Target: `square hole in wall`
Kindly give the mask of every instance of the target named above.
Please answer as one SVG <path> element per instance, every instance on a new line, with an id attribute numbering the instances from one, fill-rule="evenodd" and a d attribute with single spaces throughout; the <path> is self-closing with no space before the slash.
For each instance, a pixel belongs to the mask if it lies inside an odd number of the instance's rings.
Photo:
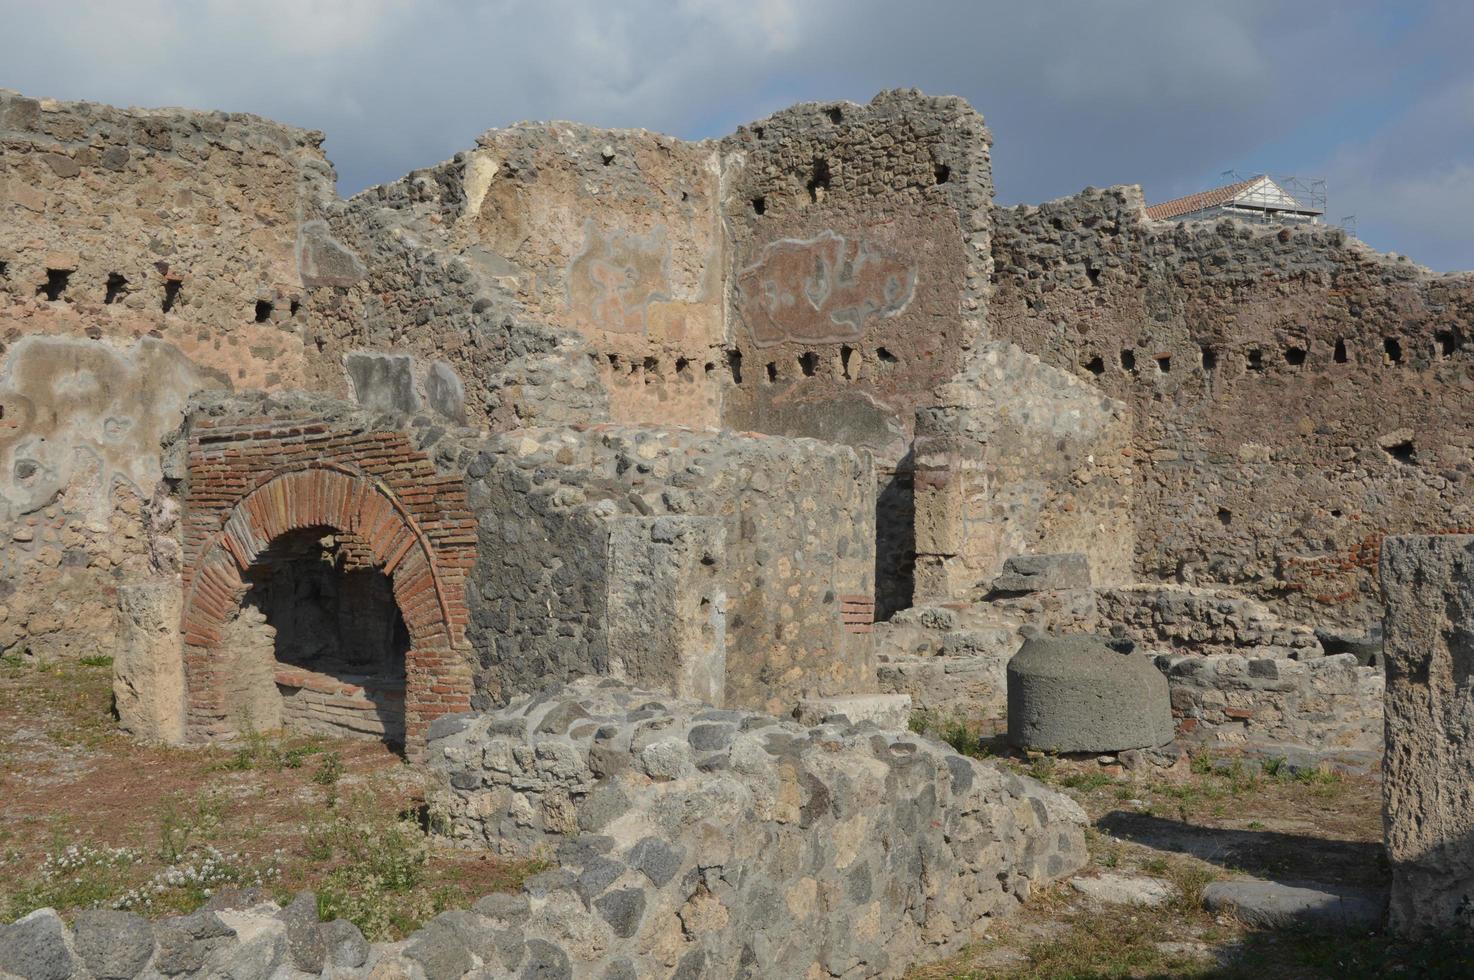
<path id="1" fill-rule="evenodd" d="M 72 270 L 54 269 L 47 269 L 47 280 L 37 290 L 38 295 L 42 295 L 49 301 L 56 301 L 60 299 L 68 286 Z"/>

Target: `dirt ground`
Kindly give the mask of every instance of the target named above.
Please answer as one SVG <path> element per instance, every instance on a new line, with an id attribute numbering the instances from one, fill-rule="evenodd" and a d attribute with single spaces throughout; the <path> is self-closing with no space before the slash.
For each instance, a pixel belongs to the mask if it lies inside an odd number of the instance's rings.
<path id="1" fill-rule="evenodd" d="M 422 777 L 376 741 L 252 738 L 237 746 L 191 749 L 139 746 L 118 732 L 111 712 L 110 663 L 100 658 L 46 668 L 0 659 L 0 922 L 45 905 L 67 914 L 91 906 L 128 907 L 155 916 L 190 911 L 228 888 L 258 888 L 282 902 L 304 887 L 316 891 L 322 916 L 350 918 L 374 938 L 397 938 L 445 908 L 464 907 L 488 892 L 513 889 L 540 865 L 506 863 L 484 854 L 435 847 L 427 835 Z M 994 739 L 954 729 L 940 734 L 964 751 L 1039 778 L 1078 800 L 1093 820 L 1087 877 L 1109 872 L 1158 877 L 1172 883 L 1177 897 L 1159 908 L 1092 905 L 1067 882 L 1035 893 L 1017 914 L 994 924 L 987 937 L 946 961 L 915 968 L 908 979 L 972 978 L 1240 977 L 1249 978 L 1474 977 L 1474 949 L 1456 944 L 1405 945 L 1375 934 L 1260 931 L 1202 909 L 1201 890 L 1212 880 L 1244 874 L 1284 881 L 1378 888 L 1386 885 L 1378 777 L 1291 770 L 1275 762 L 1201 753 L 1165 769 L 1148 764 L 1131 771 L 1098 762 L 1012 755 Z"/>
<path id="2" fill-rule="evenodd" d="M 111 711 L 110 662 L 98 658 L 41 668 L 12 659 L 0 661 L 0 920 L 8 921 L 39 906 L 52 906 L 64 914 L 91 906 L 126 907 L 154 916 L 191 911 L 225 888 L 253 887 L 283 901 L 305 887 L 316 891 L 322 914 L 353 919 L 372 938 L 398 938 L 443 908 L 464 907 L 488 892 L 515 888 L 531 869 L 481 854 L 434 847 L 426 834 L 422 777 L 379 742 L 315 738 L 250 739 L 237 746 L 192 749 L 140 746 L 117 731 Z"/>
<path id="3" fill-rule="evenodd" d="M 1215 880 L 1249 875 L 1290 884 L 1379 889 L 1387 885 L 1388 869 L 1382 845 L 1380 777 L 1318 770 L 1293 771 L 1280 760 L 1239 757 L 1228 751 L 1185 756 L 1167 769 L 1148 764 L 1131 771 L 1097 761 L 1022 756 L 1001 747 L 999 738 L 969 739 L 955 729 L 946 736 L 956 747 L 1042 779 L 1080 802 L 1094 824 L 1089 836 L 1091 862 L 1077 876 L 1090 877 L 1106 873 L 1149 876 L 1170 881 L 1176 895 L 1164 907 L 1149 908 L 1092 903 L 1066 882 L 1031 896 L 1019 914 L 994 924 L 987 937 L 949 960 L 913 969 L 907 980 L 954 978 L 1269 978 L 1474 977 L 1474 947 L 1454 942 L 1403 944 L 1373 932 L 1253 929 L 1230 916 L 1204 911 L 1201 890 Z"/>

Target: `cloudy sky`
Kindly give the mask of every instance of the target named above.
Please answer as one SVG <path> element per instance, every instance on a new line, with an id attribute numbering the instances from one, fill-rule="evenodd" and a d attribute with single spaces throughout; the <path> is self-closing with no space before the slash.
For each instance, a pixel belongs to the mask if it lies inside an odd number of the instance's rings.
<path id="1" fill-rule="evenodd" d="M 1151 203 L 1219 184 L 1224 170 L 1285 172 L 1326 179 L 1331 220 L 1355 214 L 1360 237 L 1379 248 L 1403 253 L 1438 270 L 1474 269 L 1474 2 L 1467 0 L 1216 0 L 504 0 L 0 0 L 0 85 L 37 96 L 248 111 L 324 132 L 345 194 L 448 157 L 485 129 L 522 119 L 571 119 L 600 125 L 646 127 L 689 138 L 715 136 L 794 101 L 866 99 L 885 87 L 964 95 L 986 118 L 995 136 L 995 181 L 1001 202 L 1034 202 L 1073 193 L 1087 185 L 1140 183 Z"/>

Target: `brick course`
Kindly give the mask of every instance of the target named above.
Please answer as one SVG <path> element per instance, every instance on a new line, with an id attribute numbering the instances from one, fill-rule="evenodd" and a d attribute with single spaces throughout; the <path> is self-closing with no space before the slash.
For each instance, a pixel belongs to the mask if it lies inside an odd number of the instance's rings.
<path id="1" fill-rule="evenodd" d="M 290 416 L 196 419 L 190 431 L 184 513 L 184 603 L 181 624 L 184 640 L 189 735 L 198 739 L 230 734 L 214 648 L 249 587 L 242 576 L 273 540 L 292 530 L 319 526 L 350 537 L 360 559 L 388 574 L 412 641 L 406 660 L 406 752 L 413 758 L 421 753 L 428 724 L 439 715 L 469 710 L 471 689 L 470 647 L 466 639 L 465 579 L 474 559 L 474 525 L 460 478 L 440 474 L 401 432 L 363 431 L 361 427 Z"/>

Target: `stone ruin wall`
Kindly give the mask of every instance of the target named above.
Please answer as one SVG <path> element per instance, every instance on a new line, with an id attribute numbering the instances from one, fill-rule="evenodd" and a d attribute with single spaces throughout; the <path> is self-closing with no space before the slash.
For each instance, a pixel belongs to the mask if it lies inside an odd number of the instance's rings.
<path id="1" fill-rule="evenodd" d="M 526 932 L 552 942 L 565 976 L 796 976 L 900 977 L 915 963 L 954 950 L 1052 881 L 1080 867 L 1086 859 L 1083 813 L 1071 799 L 1026 777 L 954 753 L 939 742 L 837 716 L 813 727 L 749 712 L 725 710 L 587 677 L 481 716 L 447 719 L 433 731 L 431 754 L 440 776 L 431 802 L 452 841 L 509 855 L 557 855 L 561 866 L 529 880 L 533 912 Z"/>
<path id="2" fill-rule="evenodd" d="M 725 155 L 723 219 L 731 241 L 729 332 L 734 383 L 725 400 L 723 418 L 727 427 L 817 438 L 870 449 L 877 459 L 877 601 L 882 617 L 911 603 L 914 544 L 910 445 L 916 409 L 932 403 L 984 330 L 991 272 L 991 138 L 981 118 L 962 100 L 891 91 L 864 105 L 802 104 L 742 128 L 722 143 Z"/>
<path id="3" fill-rule="evenodd" d="M 607 425 L 512 432 L 465 449 L 470 506 L 478 516 L 480 547 L 469 596 L 472 644 L 482 653 L 478 705 L 491 706 L 547 680 L 609 674 L 707 701 L 782 713 L 802 697 L 875 691 L 875 663 L 870 627 L 874 589 L 874 476 L 868 454 L 811 440 Z"/>
<path id="4" fill-rule="evenodd" d="M 501 429 L 592 420 L 718 427 L 824 439 L 873 451 L 880 461 L 880 577 L 887 610 L 909 602 L 911 502 L 908 450 L 914 415 L 955 372 L 982 327 L 991 264 L 989 136 L 980 118 L 960 99 L 885 92 L 869 104 L 809 104 L 782 111 L 719 142 L 689 143 L 642 131 L 604 130 L 564 123 L 523 124 L 482 134 L 476 148 L 390 184 L 370 189 L 334 209 L 331 234 L 365 261 L 361 280 L 311 292 L 319 385 L 380 407 L 414 411 L 445 386 L 460 390 L 451 416 Z M 337 364 L 346 358 L 353 378 L 346 389 Z"/>
<path id="5" fill-rule="evenodd" d="M 976 602 L 990 595 L 1006 560 L 1018 555 L 1083 555 L 1084 579 L 1073 586 L 1120 584 L 1131 580 L 1135 530 L 1131 420 L 1125 406 L 1072 375 L 1053 368 L 1014 345 L 989 341 L 975 348 L 968 367 L 940 393 L 936 404 L 918 411 L 913 455 L 915 552 L 914 595 L 915 602 Z"/>
<path id="6" fill-rule="evenodd" d="M 602 130 L 568 123 L 523 124 L 482 134 L 475 148 L 395 182 L 371 188 L 336 207 L 329 223 L 332 234 L 364 262 L 363 275 L 351 283 L 314 293 L 319 379 L 331 392 L 406 410 L 443 401 L 453 416 L 500 429 L 573 421 L 683 422 L 712 427 L 720 422 L 723 245 L 716 219 L 718 168 L 715 148 L 640 131 Z M 561 411 L 528 403 L 520 388 L 566 384 L 572 377 L 591 391 Z M 346 359 L 366 362 L 346 388 L 336 365 Z"/>
<path id="7" fill-rule="evenodd" d="M 0 645 L 75 651 L 111 631 L 117 581 L 176 564 L 171 515 L 152 448 L 177 422 L 187 393 L 204 387 L 313 388 L 369 407 L 502 431 L 613 419 L 812 435 L 872 452 L 878 480 L 874 584 L 881 618 L 913 601 L 912 564 L 918 549 L 911 449 L 915 412 L 948 408 L 950 378 L 986 382 L 988 350 L 1011 365 L 994 401 L 1069 401 L 1066 372 L 1103 389 L 1100 436 L 1079 467 L 991 484 L 968 518 L 1002 515 L 1004 542 L 968 560 L 988 572 L 1011 550 L 1091 550 L 1098 583 L 1130 579 L 1246 588 L 1288 619 L 1365 627 L 1377 544 L 1385 530 L 1460 528 L 1471 519 L 1455 493 L 1469 465 L 1468 437 L 1446 422 L 1466 408 L 1469 279 L 1437 276 L 1346 242 L 1336 230 L 1157 225 L 1145 220 L 1135 190 L 1094 191 L 1034 208 L 990 208 L 989 133 L 962 101 L 893 91 L 866 104 L 804 104 L 707 143 L 557 123 L 494 129 L 452 160 L 340 201 L 317 135 L 234 114 L 129 110 L 4 96 L 0 391 L 6 400 L 0 479 L 8 524 Z M 1029 408 L 1002 429 L 984 426 L 1000 464 L 1041 457 L 1049 434 Z M 923 584 L 924 598 L 960 598 L 978 584 L 964 583 Z M 99 198 L 138 205 L 105 219 L 94 214 Z M 96 377 L 121 378 L 89 393 L 78 386 Z M 1134 568 L 1123 573 L 1120 548 L 1134 548 Z M 1021 364 L 1013 343 L 1044 361 Z"/>
<path id="8" fill-rule="evenodd" d="M 1182 226 L 1146 220 L 1136 188 L 1112 188 L 1031 207 L 995 209 L 993 242 L 997 284 L 989 319 L 992 337 L 1018 344 L 1056 367 L 1073 372 L 1129 405 L 1135 420 L 1137 570 L 1146 580 L 1242 588 L 1291 620 L 1366 629 L 1381 615 L 1375 576 L 1379 543 L 1389 533 L 1461 529 L 1474 523 L 1474 504 L 1466 490 L 1474 458 L 1474 440 L 1464 423 L 1474 406 L 1474 276 L 1436 276 L 1406 260 L 1375 253 L 1331 227 L 1257 228 L 1228 222 Z"/>
<path id="9" fill-rule="evenodd" d="M 82 653 L 115 632 L 116 585 L 142 574 L 177 571 L 177 518 L 161 488 L 157 446 L 180 421 L 188 395 L 203 388 L 310 389 L 387 411 L 503 430 L 614 419 L 817 435 L 879 454 L 882 611 L 908 603 L 912 516 L 906 447 L 914 411 L 955 369 L 981 327 L 988 282 L 988 137 L 979 117 L 961 101 L 896 91 L 870 103 L 796 106 L 721 142 L 688 143 L 640 131 L 599 130 L 570 124 L 524 124 L 487 133 L 457 158 L 341 201 L 318 135 L 238 114 L 129 109 L 1 96 L 0 227 L 0 505 L 6 525 L 0 648 Z M 758 286 L 777 301 L 759 316 Z M 811 258 L 826 272 L 807 281 Z"/>
<path id="10" fill-rule="evenodd" d="M 122 110 L 100 105 L 33 100 L 0 90 L 0 542 L 0 650 L 77 656 L 95 652 L 101 639 L 112 637 L 117 585 L 175 563 L 167 537 L 173 518 L 160 492 L 159 443 L 180 421 L 188 395 L 203 388 L 298 386 L 306 379 L 299 239 L 332 194 L 333 172 L 319 149 L 322 136 L 246 115 L 175 110 Z"/>

